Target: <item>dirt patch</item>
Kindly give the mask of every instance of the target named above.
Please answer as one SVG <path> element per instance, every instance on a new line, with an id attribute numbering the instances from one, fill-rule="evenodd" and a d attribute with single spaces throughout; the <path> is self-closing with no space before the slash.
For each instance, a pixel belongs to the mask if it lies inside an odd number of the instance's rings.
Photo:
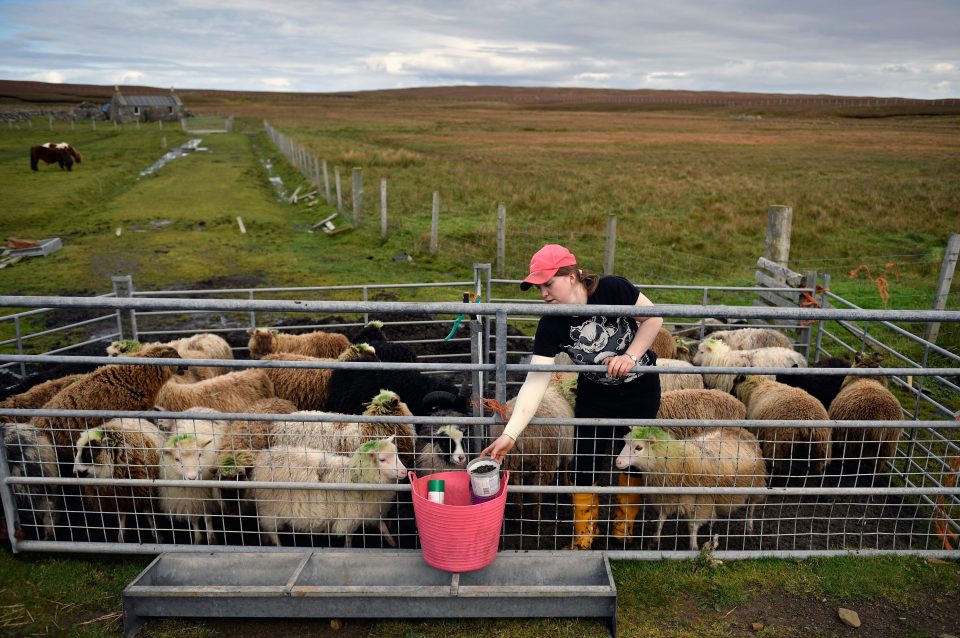
<path id="1" fill-rule="evenodd" d="M 960 609 L 955 600 L 947 600 L 940 591 L 916 591 L 908 605 L 896 606 L 883 598 L 838 603 L 806 596 L 790 596 L 777 591 L 766 591 L 752 596 L 748 601 L 728 611 L 718 612 L 700 610 L 704 617 L 723 624 L 725 635 L 738 636 L 766 635 L 787 636 L 857 636 L 861 638 L 900 638 L 910 636 L 934 638 L 943 634 L 956 634 L 960 624 Z M 852 628 L 842 623 L 837 613 L 840 606 L 857 612 L 862 624 L 859 628 Z M 763 630 L 753 630 L 753 623 L 762 623 Z"/>

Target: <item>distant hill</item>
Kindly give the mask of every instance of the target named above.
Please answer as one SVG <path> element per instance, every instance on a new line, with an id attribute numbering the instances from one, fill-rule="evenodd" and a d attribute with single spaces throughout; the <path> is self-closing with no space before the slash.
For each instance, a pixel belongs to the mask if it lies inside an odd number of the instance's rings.
<path id="1" fill-rule="evenodd" d="M 924 100 L 885 97 L 750 93 L 736 92 L 595 89 L 590 88 L 483 86 L 443 86 L 399 89 L 320 93 L 269 92 L 176 88 L 177 92 L 185 101 L 206 104 L 239 100 L 270 103 L 292 101 L 342 99 L 474 102 L 496 102 L 553 107 L 584 105 L 616 107 L 652 105 L 802 107 L 821 106 L 891 106 L 895 105 L 960 107 L 960 99 Z M 56 84 L 27 81 L 0 80 L 0 107 L 47 105 L 72 106 L 81 102 L 101 103 L 109 101 L 114 86 L 78 84 Z M 128 85 L 120 85 L 127 95 L 165 92 L 168 88 Z"/>

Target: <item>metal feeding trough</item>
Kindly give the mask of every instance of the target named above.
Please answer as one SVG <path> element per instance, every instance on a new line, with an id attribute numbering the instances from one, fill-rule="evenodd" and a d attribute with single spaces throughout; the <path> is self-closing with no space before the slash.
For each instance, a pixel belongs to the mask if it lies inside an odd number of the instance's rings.
<path id="1" fill-rule="evenodd" d="M 268 553 L 168 553 L 159 555 L 123 592 L 124 632 L 128 638 L 135 635 L 146 619 L 164 617 L 222 618 L 389 618 L 602 617 L 608 620 L 611 636 L 616 634 L 616 589 L 605 552 L 555 552 L 501 553 L 494 563 L 479 571 L 452 574 L 429 567 L 418 552 L 351 551 Z"/>

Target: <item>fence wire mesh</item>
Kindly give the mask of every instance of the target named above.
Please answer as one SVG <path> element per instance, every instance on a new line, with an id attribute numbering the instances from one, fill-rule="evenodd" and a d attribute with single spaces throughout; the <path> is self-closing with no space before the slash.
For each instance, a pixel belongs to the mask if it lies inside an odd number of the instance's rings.
<path id="1" fill-rule="evenodd" d="M 193 354 L 182 361 L 149 358 L 101 359 L 106 345 L 116 336 L 111 327 L 89 357 L 61 357 L 82 360 L 92 369 L 39 384 L 0 403 L 0 420 L 6 421 L 0 469 L 6 525 L 15 550 L 144 552 L 343 547 L 417 549 L 420 544 L 407 476 L 462 469 L 502 428 L 506 400 L 529 366 L 509 362 L 507 347 L 522 350 L 511 337 L 484 334 L 482 321 L 471 321 L 469 364 L 386 363 L 291 357 L 271 363 L 249 359 L 244 326 L 230 347 L 230 365 Z M 824 404 L 817 419 L 796 413 L 794 399 L 774 401 L 775 411 L 764 413 L 751 400 L 746 367 L 723 367 L 735 384 L 725 395 L 743 406 L 741 413 L 614 420 L 572 418 L 569 366 L 557 365 L 553 385 L 558 409 L 538 414 L 505 462 L 512 478 L 499 546 L 505 550 L 554 550 L 590 535 L 590 548 L 640 557 L 683 555 L 707 545 L 721 556 L 787 556 L 857 552 L 952 553 L 957 549 L 960 494 L 956 481 L 960 457 L 956 357 L 947 352 L 933 369 L 914 354 L 903 355 L 900 368 L 804 369 L 810 380 L 883 389 L 870 396 L 895 396 L 896 414 L 837 415 Z M 419 397 L 398 390 L 406 376 L 446 368 L 483 377 L 472 400 L 465 399 L 453 381 L 443 386 L 451 409 L 425 411 Z M 330 412 L 320 400 L 308 406 L 290 399 L 319 391 L 323 380 L 366 393 L 356 414 Z M 586 482 L 574 451 L 578 439 L 606 452 Z M 39 367 L 60 359 L 11 348 L 0 360 Z M 702 378 L 717 367 L 661 366 L 662 378 Z M 330 307 L 330 312 L 387 313 L 396 309 L 389 304 L 349 304 Z M 342 317 L 321 327 L 352 334 L 362 329 L 362 321 Z M 781 381 L 800 376 L 796 368 L 754 368 Z M 676 389 L 681 408 L 690 408 L 704 388 Z M 176 401 L 185 388 L 204 399 L 191 407 Z M 846 330 L 850 351 L 865 343 L 862 333 Z M 829 352 L 818 338 L 811 348 L 811 364 Z M 879 343 L 881 320 L 861 321 Z M 365 391 L 365 375 L 389 382 Z M 146 313 L 139 324 L 153 339 L 164 333 L 149 328 Z M 241 383 L 239 374 L 269 380 L 266 384 Z M 751 381 L 782 393 L 786 383 Z M 298 376 L 293 383 L 271 374 L 279 369 Z M 599 435 L 583 441 L 585 426 L 598 426 Z M 87 401 L 86 385 L 108 393 Z M 224 397 L 245 387 L 244 401 Z M 440 319 L 436 331 L 446 333 L 451 321 Z M 482 357 L 485 335 L 495 345 Z M 152 393 L 142 379 L 157 377 Z M 98 306 L 124 301 L 100 298 Z M 315 326 L 301 317 L 295 325 Z"/>

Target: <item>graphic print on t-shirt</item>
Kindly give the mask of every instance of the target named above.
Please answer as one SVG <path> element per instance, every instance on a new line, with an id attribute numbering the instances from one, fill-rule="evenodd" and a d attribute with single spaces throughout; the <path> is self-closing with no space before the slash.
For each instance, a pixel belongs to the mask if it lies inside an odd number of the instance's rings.
<path id="1" fill-rule="evenodd" d="M 602 365 L 611 357 L 622 354 L 633 340 L 634 334 L 627 317 L 592 316 L 579 325 L 571 326 L 570 331 L 571 345 L 564 348 L 576 364 Z M 603 385 L 618 385 L 636 378 L 638 374 L 630 374 L 622 378 L 611 378 L 605 373 L 583 372 L 585 376 L 595 383 Z"/>

